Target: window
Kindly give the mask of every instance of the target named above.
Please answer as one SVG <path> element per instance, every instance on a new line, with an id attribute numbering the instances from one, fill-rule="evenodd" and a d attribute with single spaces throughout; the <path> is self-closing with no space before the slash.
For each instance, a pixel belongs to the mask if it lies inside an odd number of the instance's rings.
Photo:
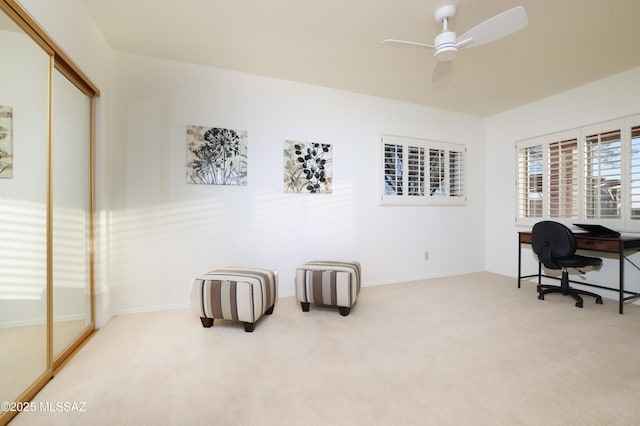
<path id="1" fill-rule="evenodd" d="M 425 196 L 425 149 L 421 147 L 408 146 L 408 196 Z"/>
<path id="2" fill-rule="evenodd" d="M 402 196 L 403 194 L 403 178 L 402 173 L 403 149 L 402 145 L 384 144 L 384 194 Z"/>
<path id="3" fill-rule="evenodd" d="M 635 126 L 631 128 L 630 169 L 630 186 L 629 190 L 630 206 L 630 216 L 631 220 L 640 220 L 640 126 Z"/>
<path id="4" fill-rule="evenodd" d="M 640 115 L 537 138 L 516 143 L 517 157 L 517 213 L 516 224 L 529 225 L 541 220 L 557 220 L 569 224 L 579 222 L 595 222 L 620 230 L 640 230 Z"/>
<path id="5" fill-rule="evenodd" d="M 542 188 L 543 168 L 542 145 L 534 145 L 532 146 L 525 146 L 518 151 L 518 169 L 517 173 L 518 179 L 518 216 L 525 218 L 542 218 Z"/>
<path id="6" fill-rule="evenodd" d="M 590 219 L 620 219 L 621 209 L 620 189 L 621 185 L 621 130 L 616 130 L 605 133 L 589 135 L 585 138 L 585 218 Z"/>
<path id="7" fill-rule="evenodd" d="M 382 164 L 381 203 L 387 205 L 426 205 L 449 204 L 462 204 L 466 203 L 465 184 L 465 160 L 466 148 L 462 145 L 387 135 L 382 135 Z"/>
<path id="8" fill-rule="evenodd" d="M 578 173 L 579 168 L 577 147 L 578 149 L 578 142 L 576 138 L 550 143 L 548 148 L 549 154 L 548 158 L 549 170 L 548 176 L 549 198 L 549 216 L 552 218 L 578 218 L 578 184 L 579 180 Z"/>
<path id="9" fill-rule="evenodd" d="M 464 160 L 464 153 L 461 151 L 450 151 L 449 156 L 450 191 L 450 195 L 453 197 L 464 197 Z"/>

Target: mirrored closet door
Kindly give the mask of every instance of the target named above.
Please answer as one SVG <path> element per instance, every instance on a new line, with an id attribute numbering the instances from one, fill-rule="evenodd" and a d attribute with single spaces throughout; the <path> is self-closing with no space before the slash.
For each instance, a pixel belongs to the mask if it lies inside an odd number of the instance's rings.
<path id="1" fill-rule="evenodd" d="M 0 51 L 2 66 L 0 77 L 0 401 L 26 402 L 32 398 L 95 330 L 93 315 L 93 177 L 92 165 L 93 97 L 98 95 L 98 91 L 36 23 L 12 0 L 0 0 Z M 0 412 L 0 426 L 8 423 L 18 412 Z"/>
<path id="2" fill-rule="evenodd" d="M 91 99 L 80 90 L 66 77 L 57 68 L 54 72 L 53 87 L 53 174 L 52 185 L 53 249 L 52 254 L 53 268 L 53 356 L 58 358 L 80 336 L 91 323 L 90 249 L 91 199 L 90 135 Z"/>
<path id="3" fill-rule="evenodd" d="M 31 37 L 4 13 L 0 11 L 0 46 L 2 69 L 0 76 L 0 401 L 13 401 L 42 376 L 49 367 L 47 344 L 47 234 L 49 81 L 51 56 L 33 41 Z"/>

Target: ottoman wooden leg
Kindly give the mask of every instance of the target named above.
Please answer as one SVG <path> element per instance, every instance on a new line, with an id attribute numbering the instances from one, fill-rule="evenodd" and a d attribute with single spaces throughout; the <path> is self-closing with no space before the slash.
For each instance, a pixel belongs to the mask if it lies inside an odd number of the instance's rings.
<path id="1" fill-rule="evenodd" d="M 208 318 L 200 317 L 203 327 L 207 328 L 212 327 L 214 323 L 214 319 L 212 318 Z"/>
<path id="2" fill-rule="evenodd" d="M 310 303 L 306 302 L 299 302 L 301 303 L 301 307 L 303 312 L 308 312 L 310 307 Z"/>
<path id="3" fill-rule="evenodd" d="M 253 332 L 255 328 L 255 323 L 243 322 L 244 328 L 246 333 L 247 332 Z"/>
<path id="4" fill-rule="evenodd" d="M 350 312 L 350 308 L 348 307 L 339 307 L 339 311 L 341 316 L 348 316 Z"/>

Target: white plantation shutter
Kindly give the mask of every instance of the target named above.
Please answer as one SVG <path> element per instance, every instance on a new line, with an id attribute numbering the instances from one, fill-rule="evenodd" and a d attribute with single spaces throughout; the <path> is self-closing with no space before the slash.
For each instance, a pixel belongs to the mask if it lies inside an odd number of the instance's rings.
<path id="1" fill-rule="evenodd" d="M 517 171 L 518 205 L 517 210 L 519 218 L 541 218 L 542 214 L 543 170 L 543 147 L 539 144 L 535 144 L 531 146 L 524 146 L 518 147 L 517 162 Z"/>
<path id="2" fill-rule="evenodd" d="M 385 205 L 426 205 L 449 204 L 462 204 L 466 203 L 465 183 L 466 149 L 461 145 L 388 135 L 382 135 L 381 203 Z"/>
<path id="3" fill-rule="evenodd" d="M 541 220 L 556 220 L 569 225 L 576 223 L 596 223 L 621 231 L 640 231 L 640 115 L 638 115 L 535 138 L 516 142 L 517 190 L 517 210 L 516 225 L 531 225 Z"/>
<path id="4" fill-rule="evenodd" d="M 631 129 L 630 158 L 631 156 L 630 165 L 630 220 L 640 220 L 640 126 L 633 126 Z"/>
<path id="5" fill-rule="evenodd" d="M 585 137 L 585 180 L 584 199 L 585 219 L 617 219 L 621 217 L 621 196 L 622 162 L 622 149 L 621 130 L 617 129 L 609 132 L 589 134 Z"/>
<path id="6" fill-rule="evenodd" d="M 464 177 L 465 163 L 464 152 L 451 150 L 449 156 L 450 195 L 452 197 L 464 197 L 465 193 L 465 175 Z"/>
<path id="7" fill-rule="evenodd" d="M 578 139 L 572 139 L 549 143 L 548 152 L 549 181 L 548 185 L 549 191 L 549 218 L 578 218 L 579 167 L 578 152 Z"/>
<path id="8" fill-rule="evenodd" d="M 384 179 L 383 183 L 384 187 L 384 194 L 394 196 L 403 196 L 403 166 L 403 146 L 394 144 L 384 144 L 383 155 L 383 173 Z"/>
<path id="9" fill-rule="evenodd" d="M 446 196 L 445 179 L 445 154 L 444 150 L 431 148 L 433 149 L 429 149 L 429 179 L 430 185 L 429 196 Z"/>
<path id="10" fill-rule="evenodd" d="M 408 196 L 425 196 L 425 176 L 426 172 L 425 163 L 425 147 L 408 146 Z"/>

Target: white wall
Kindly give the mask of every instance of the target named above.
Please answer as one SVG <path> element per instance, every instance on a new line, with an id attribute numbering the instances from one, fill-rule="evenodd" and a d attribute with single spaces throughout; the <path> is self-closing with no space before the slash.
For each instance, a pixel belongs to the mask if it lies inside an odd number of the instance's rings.
<path id="1" fill-rule="evenodd" d="M 640 113 L 640 67 L 610 77 L 486 119 L 486 162 L 495 166 L 487 167 L 486 182 L 487 191 L 486 216 L 486 270 L 512 276 L 517 276 L 517 231 L 529 229 L 515 226 L 516 207 L 515 172 L 515 141 Z M 618 277 L 617 261 L 605 258 L 605 265 L 601 271 L 588 274 L 588 280 L 617 288 Z M 627 266 L 626 288 L 640 290 L 640 273 Z M 535 262 L 529 247 L 522 253 L 528 272 L 535 272 Z"/>
<path id="2" fill-rule="evenodd" d="M 230 265 L 274 268 L 280 272 L 280 295 L 293 295 L 294 268 L 314 258 L 353 259 L 362 262 L 364 286 L 484 270 L 484 214 L 485 210 L 483 120 L 476 118 L 378 98 L 262 77 L 127 54 L 115 54 L 114 150 L 120 155 L 111 166 L 125 183 L 119 189 L 126 205 L 114 213 L 114 257 L 113 304 L 115 312 L 130 312 L 188 305 L 191 278 L 214 268 Z M 468 204 L 464 207 L 395 207 L 378 205 L 379 134 L 386 133 L 467 144 L 468 148 Z M 186 125 L 198 125 L 248 130 L 248 185 L 243 187 L 186 185 Z M 284 194 L 283 189 L 283 144 L 286 139 L 333 144 L 333 194 Z M 425 262 L 423 253 L 428 250 L 431 258 Z"/>
<path id="3" fill-rule="evenodd" d="M 481 270 L 484 264 L 484 165 L 483 122 L 479 119 L 392 101 L 236 73 L 121 54 L 114 63 L 113 52 L 79 0 L 20 0 L 21 4 L 102 91 L 97 101 L 96 156 L 97 257 L 96 286 L 97 326 L 103 325 L 114 312 L 127 312 L 187 305 L 190 278 L 214 267 L 231 264 L 277 268 L 281 274 L 281 294 L 292 294 L 294 267 L 316 257 L 351 258 L 363 262 L 365 284 L 369 285 Z M 380 207 L 377 202 L 378 170 L 378 141 L 381 132 L 468 144 L 469 201 L 467 207 Z M 243 129 L 249 132 L 249 184 L 245 187 L 204 187 L 185 184 L 185 125 L 196 124 Z M 282 186 L 282 153 L 284 139 L 327 142 L 334 145 L 334 186 L 332 195 L 283 194 Z M 427 249 L 431 260 L 423 260 Z"/>
<path id="4" fill-rule="evenodd" d="M 112 311 L 126 312 L 186 304 L 188 282 L 193 275 L 224 264 L 248 264 L 278 268 L 282 272 L 281 291 L 291 293 L 294 266 L 315 257 L 357 258 L 363 262 L 366 285 L 486 269 L 515 277 L 517 257 L 515 217 L 515 140 L 637 113 L 640 70 L 636 69 L 484 120 L 392 101 L 258 77 L 140 57 L 118 54 L 114 66 L 111 50 L 79 0 L 19 0 L 25 9 L 36 19 L 103 92 L 97 103 L 97 200 L 99 224 L 97 287 L 98 325 L 108 319 Z M 469 145 L 469 204 L 465 207 L 380 207 L 377 203 L 377 141 L 381 132 L 461 143 Z M 249 130 L 249 186 L 240 188 L 188 186 L 184 182 L 184 127 L 189 123 Z M 335 145 L 334 194 L 316 196 L 283 194 L 281 180 L 283 139 L 315 140 Z M 118 99 L 112 98 L 115 65 Z M 424 250 L 430 251 L 430 261 L 423 261 Z"/>

